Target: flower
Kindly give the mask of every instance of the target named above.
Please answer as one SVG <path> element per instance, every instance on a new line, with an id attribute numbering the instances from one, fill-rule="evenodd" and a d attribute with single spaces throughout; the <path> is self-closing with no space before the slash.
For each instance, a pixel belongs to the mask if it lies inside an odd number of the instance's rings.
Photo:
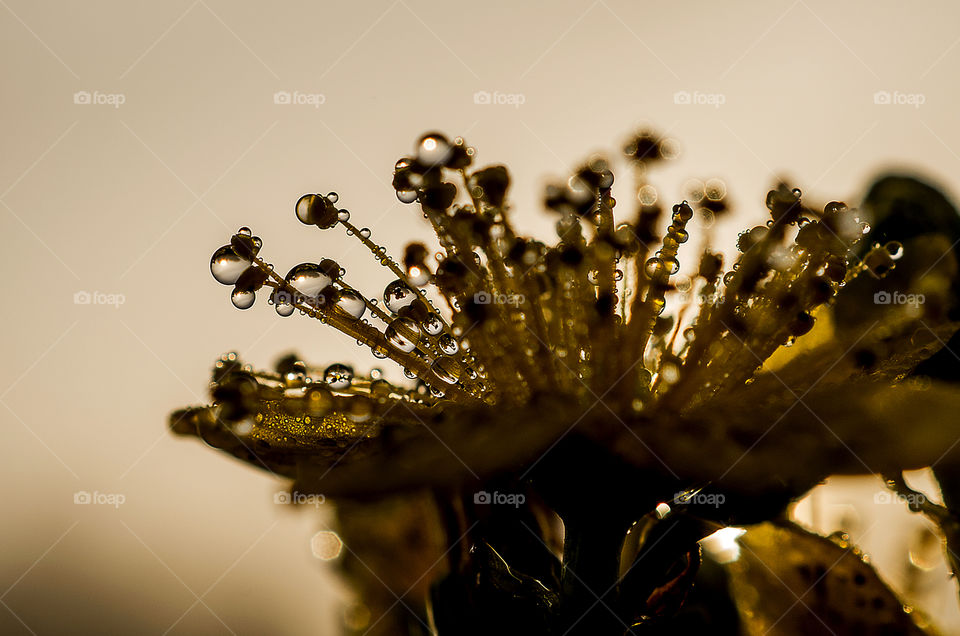
<path id="1" fill-rule="evenodd" d="M 397 161 L 393 182 L 400 202 L 418 205 L 438 237 L 439 253 L 415 242 L 396 260 L 372 240 L 370 229 L 355 227 L 336 193 L 303 195 L 294 206 L 298 221 L 326 231 L 339 227 L 360 242 L 396 277 L 379 298 L 367 296 L 334 259 L 300 263 L 283 276 L 261 256 L 262 241 L 244 226 L 212 256 L 211 271 L 216 281 L 232 287 L 232 304 L 248 310 L 260 295 L 284 318 L 297 313 L 346 333 L 381 359 L 397 362 L 415 386 L 390 384 L 376 368 L 365 375 L 340 362 L 318 368 L 293 356 L 282 359 L 273 371 L 257 371 L 230 352 L 215 363 L 210 404 L 175 412 L 170 427 L 295 482 L 294 490 L 349 502 L 430 489 L 446 524 L 450 563 L 433 599 L 435 624 L 456 634 L 489 620 L 482 608 L 508 606 L 529 634 L 563 625 L 577 633 L 616 633 L 679 611 L 701 560 L 698 541 L 718 528 L 777 519 L 788 504 L 832 473 L 897 473 L 953 457 L 960 393 L 948 385 L 911 379 L 910 372 L 956 332 L 953 238 L 933 226 L 920 232 L 871 231 L 871 213 L 835 201 L 813 208 L 798 189 L 780 184 L 766 195 L 767 221 L 739 235 L 739 256 L 728 270 L 707 240 L 712 220 L 727 213 L 726 185 L 716 179 L 694 185 L 686 200 L 665 209 L 648 175 L 670 152 L 664 141 L 645 131 L 630 139 L 624 154 L 635 175 L 634 204 L 626 222 L 615 214 L 614 174 L 604 158 L 592 157 L 567 180 L 547 187 L 544 205 L 557 215 L 557 242 L 550 244 L 518 235 L 510 221 L 509 174 L 503 165 L 473 170 L 474 148 L 436 132 L 422 136 L 413 155 Z M 660 548 L 640 541 L 632 557 L 660 564 L 658 568 L 621 568 L 623 538 L 641 521 L 650 532 L 676 531 Z M 515 512 L 493 522 L 482 510 L 495 488 L 514 497 Z M 557 533 L 536 519 L 556 513 L 565 523 L 561 562 L 549 548 Z M 505 528 L 537 539 L 529 553 L 515 549 L 532 538 L 505 539 Z M 696 230 L 705 233 L 699 254 L 687 245 Z M 681 274 L 681 250 L 696 264 Z M 653 513 L 660 503 L 674 510 L 668 515 Z"/>

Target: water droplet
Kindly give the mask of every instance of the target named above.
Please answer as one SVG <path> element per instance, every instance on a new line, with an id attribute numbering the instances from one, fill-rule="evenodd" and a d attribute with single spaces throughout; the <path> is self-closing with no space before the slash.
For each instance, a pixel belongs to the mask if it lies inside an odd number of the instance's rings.
<path id="1" fill-rule="evenodd" d="M 423 136 L 420 140 L 417 147 L 417 159 L 419 163 L 429 166 L 443 165 L 449 159 L 452 152 L 452 146 L 445 136 L 437 132 L 432 132 Z"/>
<path id="2" fill-rule="evenodd" d="M 899 242 L 895 241 L 891 241 L 886 243 L 884 247 L 890 255 L 893 260 L 898 260 L 902 257 L 904 253 L 904 249 L 903 245 Z"/>
<path id="3" fill-rule="evenodd" d="M 678 272 L 680 267 L 679 261 L 675 258 L 666 258 L 662 259 L 662 263 L 667 270 L 669 274 L 674 274 Z"/>
<path id="4" fill-rule="evenodd" d="M 303 263 L 292 268 L 285 278 L 285 281 L 303 295 L 309 297 L 315 297 L 322 291 L 331 285 L 332 281 L 331 277 L 323 272 L 318 265 L 311 263 Z"/>
<path id="5" fill-rule="evenodd" d="M 329 192 L 326 196 L 327 200 L 331 203 L 334 204 L 338 203 L 339 197 L 338 193 L 334 192 Z"/>
<path id="6" fill-rule="evenodd" d="M 366 239 L 370 237 L 371 235 L 371 231 L 370 229 L 365 227 L 359 230 L 359 236 Z"/>
<path id="7" fill-rule="evenodd" d="M 412 203 L 417 200 L 418 194 L 416 190 L 399 190 L 395 193 L 399 201 L 406 204 Z"/>
<path id="8" fill-rule="evenodd" d="M 226 245 L 216 250 L 211 259 L 210 267 L 213 277 L 220 283 L 226 285 L 231 285 L 235 284 L 241 273 L 251 265 L 251 262 L 238 256 L 231 245 Z"/>
<path id="9" fill-rule="evenodd" d="M 350 217 L 350 213 L 347 209 L 342 209 L 338 211 L 337 217 L 339 221 L 344 222 L 349 221 Z"/>
<path id="10" fill-rule="evenodd" d="M 327 367 L 324 373 L 324 382 L 328 385 L 330 389 L 337 390 L 342 390 L 347 388 L 351 385 L 354 373 L 352 368 L 346 365 L 339 363 L 335 363 Z"/>
<path id="11" fill-rule="evenodd" d="M 252 236 L 252 232 L 250 228 L 245 226 L 238 228 L 237 234 L 241 235 L 242 236 L 250 237 Z"/>
<path id="12" fill-rule="evenodd" d="M 434 313 L 429 313 L 421 322 L 423 329 L 426 333 L 433 336 L 437 335 L 443 331 L 443 324 L 438 315 Z"/>
<path id="13" fill-rule="evenodd" d="M 442 352 L 448 355 L 454 355 L 459 351 L 459 346 L 456 340 L 449 334 L 443 334 L 438 340 L 438 346 Z"/>
<path id="14" fill-rule="evenodd" d="M 459 372 L 459 365 L 455 359 L 446 357 L 440 357 L 435 360 L 431 367 L 431 369 L 436 376 L 445 383 L 454 384 L 457 382 L 457 376 Z"/>
<path id="15" fill-rule="evenodd" d="M 283 317 L 288 317 L 293 314 L 296 308 L 293 304 L 276 304 L 275 309 L 277 314 Z"/>
<path id="16" fill-rule="evenodd" d="M 295 210 L 298 220 L 305 224 L 314 224 L 323 229 L 329 228 L 336 224 L 337 220 L 337 210 L 327 197 L 315 194 L 305 194 L 296 203 Z"/>
<path id="17" fill-rule="evenodd" d="M 408 318 L 402 317 L 396 319 L 387 326 L 384 334 L 389 343 L 397 349 L 403 352 L 409 352 L 415 349 L 420 337 L 420 329 L 414 321 Z"/>
<path id="18" fill-rule="evenodd" d="M 351 319 L 356 320 L 362 317 L 366 309 L 366 305 L 362 296 L 350 289 L 343 289 L 336 304 L 336 309 Z"/>
<path id="19" fill-rule="evenodd" d="M 234 306 L 239 309 L 249 309 L 254 303 L 256 298 L 255 291 L 235 290 L 231 295 L 231 300 Z"/>
<path id="20" fill-rule="evenodd" d="M 407 270 L 407 279 L 414 285 L 421 287 L 429 282 L 430 273 L 424 266 L 415 264 L 410 266 Z"/>
<path id="21" fill-rule="evenodd" d="M 647 260 L 645 264 L 645 271 L 648 277 L 652 279 L 661 275 L 666 269 L 663 260 L 657 257 L 654 257 Z"/>
<path id="22" fill-rule="evenodd" d="M 411 304 L 417 297 L 415 293 L 401 280 L 397 279 L 386 286 L 383 296 L 387 309 L 393 313 L 397 313 L 403 308 Z"/>

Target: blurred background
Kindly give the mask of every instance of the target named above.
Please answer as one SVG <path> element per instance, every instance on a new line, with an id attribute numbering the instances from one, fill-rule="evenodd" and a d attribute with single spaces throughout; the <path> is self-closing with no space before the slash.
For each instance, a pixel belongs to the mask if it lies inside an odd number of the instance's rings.
<path id="1" fill-rule="evenodd" d="M 815 200 L 856 202 L 877 173 L 891 168 L 917 172 L 954 194 L 960 187 L 960 130 L 956 123 L 960 5 L 944 0 L 921 3 L 816 1 L 637 3 L 614 0 L 523 5 L 515 2 L 266 3 L 188 0 L 149 3 L 0 0 L 0 56 L 4 85 L 0 102 L 0 226 L 4 280 L 0 416 L 3 433 L 0 542 L 0 633 L 336 634 L 348 596 L 328 564 L 312 557 L 311 538 L 330 524 L 328 504 L 295 511 L 274 501 L 285 484 L 166 430 L 171 409 L 204 402 L 211 364 L 230 349 L 258 367 L 293 349 L 317 364 L 341 359 L 366 369 L 378 361 L 347 338 L 297 318 L 281 319 L 262 301 L 240 313 L 208 272 L 209 255 L 243 224 L 252 227 L 278 269 L 328 255 L 373 293 L 388 281 L 380 267 L 337 229 L 324 233 L 297 223 L 292 208 L 301 193 L 337 191 L 356 222 L 392 252 L 430 233 L 417 212 L 398 203 L 389 182 L 394 164 L 427 129 L 463 136 L 478 149 L 478 163 L 507 163 L 513 174 L 514 220 L 519 229 L 550 238 L 554 220 L 540 209 L 541 188 L 595 151 L 617 153 L 627 135 L 643 124 L 677 141 L 678 159 L 652 177 L 665 200 L 681 199 L 687 178 L 722 178 L 736 212 L 713 232 L 730 246 L 737 231 L 764 218 L 763 194 L 782 175 Z M 901 503 L 878 500 L 879 480 L 844 479 L 820 488 L 799 506 L 797 516 L 825 533 L 845 527 L 893 584 L 949 634 L 960 630 L 955 590 L 925 524 Z M 913 483 L 933 488 L 922 472 Z M 629 201 L 629 178 L 618 195 Z"/>

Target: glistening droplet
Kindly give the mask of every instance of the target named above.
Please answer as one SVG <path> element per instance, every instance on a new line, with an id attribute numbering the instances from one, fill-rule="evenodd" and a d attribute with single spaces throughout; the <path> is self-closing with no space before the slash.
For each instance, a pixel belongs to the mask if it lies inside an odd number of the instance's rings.
<path id="1" fill-rule="evenodd" d="M 211 259 L 210 266 L 211 272 L 214 278 L 220 283 L 226 285 L 231 285 L 235 284 L 241 273 L 251 265 L 251 261 L 241 258 L 230 245 L 225 245 L 215 251 Z"/>
<path id="2" fill-rule="evenodd" d="M 254 304 L 256 296 L 255 291 L 235 290 L 231 295 L 231 300 L 234 306 L 239 309 L 248 309 Z"/>
<path id="3" fill-rule="evenodd" d="M 331 389 L 338 390 L 342 390 L 350 387 L 354 375 L 351 367 L 340 363 L 335 363 L 327 367 L 324 373 L 324 381 Z"/>

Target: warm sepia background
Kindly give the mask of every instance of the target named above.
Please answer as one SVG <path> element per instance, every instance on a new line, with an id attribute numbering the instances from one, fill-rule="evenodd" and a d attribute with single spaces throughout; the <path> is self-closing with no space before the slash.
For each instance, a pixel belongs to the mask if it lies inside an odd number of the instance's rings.
<path id="1" fill-rule="evenodd" d="M 524 4 L 517 2 L 241 2 L 186 0 L 148 3 L 0 0 L 0 230 L 4 278 L 0 416 L 3 434 L 0 491 L 0 633 L 335 634 L 345 593 L 328 565 L 312 558 L 308 541 L 329 519 L 328 511 L 292 511 L 273 503 L 282 484 L 201 445 L 166 433 L 166 416 L 173 408 L 204 401 L 211 363 L 232 348 L 258 366 L 293 348 L 315 362 L 346 360 L 366 369 L 376 361 L 348 339 L 298 318 L 279 319 L 262 298 L 251 311 L 238 312 L 208 271 L 209 255 L 243 224 L 253 227 L 277 268 L 333 256 L 373 294 L 387 280 L 368 256 L 337 229 L 324 233 L 298 224 L 292 208 L 300 193 L 336 190 L 357 224 L 371 227 L 375 239 L 394 251 L 427 231 L 415 209 L 398 204 L 389 181 L 394 163 L 426 129 L 461 135 L 478 148 L 478 162 L 503 162 L 512 167 L 516 225 L 547 237 L 553 221 L 538 206 L 542 185 L 594 151 L 617 151 L 628 133 L 645 121 L 679 142 L 681 158 L 655 178 L 663 197 L 674 199 L 687 176 L 726 180 L 738 216 L 717 230 L 726 240 L 763 217 L 762 197 L 778 173 L 789 177 L 813 199 L 855 202 L 879 169 L 903 165 L 960 192 L 960 128 L 957 124 L 960 6 L 951 1 L 839 3 L 816 1 L 638 3 L 615 0 Z M 960 630 L 954 583 L 923 552 L 922 523 L 898 504 L 875 504 L 878 482 L 848 481 L 803 503 L 803 516 L 826 531 L 845 525 L 890 580 L 906 588 L 949 634 Z M 124 498 L 120 506 L 74 504 L 80 491 Z M 97 293 L 90 304 L 74 303 L 77 292 Z M 301 104 L 275 102 L 283 90 Z M 904 545 L 919 545 L 911 565 Z"/>

